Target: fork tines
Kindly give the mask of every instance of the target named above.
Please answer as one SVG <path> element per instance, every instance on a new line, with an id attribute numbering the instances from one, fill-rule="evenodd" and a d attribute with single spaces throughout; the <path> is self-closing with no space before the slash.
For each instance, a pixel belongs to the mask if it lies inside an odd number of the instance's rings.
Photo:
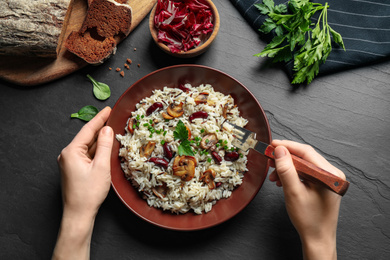
<path id="1" fill-rule="evenodd" d="M 237 147 L 243 150 L 247 150 L 254 147 L 257 141 L 256 140 L 256 134 L 244 128 L 231 123 L 227 121 L 225 121 L 222 125 L 225 130 L 232 132 L 235 138 L 232 143 Z M 224 127 L 227 126 L 228 128 Z"/>
<path id="2" fill-rule="evenodd" d="M 245 142 L 252 133 L 252 132 L 246 129 L 231 123 L 227 121 L 226 121 L 222 124 L 225 129 L 231 132 L 232 132 L 237 141 L 241 143 L 245 143 Z M 224 127 L 224 126 L 228 126 L 228 128 Z"/>

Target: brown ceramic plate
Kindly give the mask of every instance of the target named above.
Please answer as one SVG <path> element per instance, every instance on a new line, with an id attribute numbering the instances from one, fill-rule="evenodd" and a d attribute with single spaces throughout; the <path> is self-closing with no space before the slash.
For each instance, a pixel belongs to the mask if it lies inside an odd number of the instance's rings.
<path id="1" fill-rule="evenodd" d="M 151 95 L 153 89 L 161 89 L 165 86 L 174 87 L 184 83 L 190 83 L 194 86 L 207 83 L 212 85 L 216 91 L 231 95 L 237 104 L 242 116 L 250 120 L 246 127 L 256 133 L 259 140 L 267 143 L 271 142 L 271 131 L 265 114 L 259 103 L 246 87 L 230 76 L 213 68 L 197 65 L 179 65 L 161 69 L 151 73 L 139 80 L 125 91 L 115 104 L 108 120 L 107 125 L 111 126 L 116 134 L 125 134 L 125 128 L 127 120 L 135 109 L 135 105 L 142 99 Z M 223 223 L 237 214 L 247 206 L 257 194 L 265 179 L 269 168 L 268 161 L 265 157 L 254 151 L 250 151 L 247 164 L 248 172 L 245 173 L 242 185 L 235 189 L 230 198 L 219 200 L 210 212 L 198 215 L 192 212 L 178 215 L 148 206 L 146 200 L 142 199 L 137 191 L 125 177 L 120 165 L 119 151 L 120 143 L 115 140 L 111 160 L 112 187 L 125 205 L 135 214 L 146 221 L 160 227 L 175 230 L 198 230 L 208 228 Z"/>

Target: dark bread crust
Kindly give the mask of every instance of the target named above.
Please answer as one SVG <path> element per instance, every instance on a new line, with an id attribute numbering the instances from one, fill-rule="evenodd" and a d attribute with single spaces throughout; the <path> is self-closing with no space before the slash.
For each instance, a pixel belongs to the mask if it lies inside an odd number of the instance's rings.
<path id="1" fill-rule="evenodd" d="M 129 0 L 114 0 L 118 3 L 123 4 L 128 4 Z M 88 5 L 89 7 L 94 0 L 88 0 Z"/>

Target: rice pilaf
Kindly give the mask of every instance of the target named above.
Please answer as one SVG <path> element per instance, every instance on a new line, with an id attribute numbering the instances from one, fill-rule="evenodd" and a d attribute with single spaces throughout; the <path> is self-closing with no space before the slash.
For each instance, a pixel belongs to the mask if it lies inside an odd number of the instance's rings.
<path id="1" fill-rule="evenodd" d="M 161 90 L 154 90 L 152 96 L 142 99 L 136 106 L 136 111 L 132 112 L 125 129 L 125 135 L 116 135 L 117 140 L 122 144 L 118 155 L 122 158 L 121 166 L 126 177 L 147 201 L 148 205 L 175 213 L 185 213 L 191 210 L 197 214 L 208 213 L 219 199 L 230 197 L 234 189 L 242 183 L 247 163 L 247 152 L 241 151 L 232 146 L 233 135 L 221 128 L 221 124 L 226 120 L 244 128 L 248 121 L 240 116 L 239 110 L 232 97 L 215 91 L 211 85 L 205 84 L 194 87 L 187 83 L 177 88 L 171 88 L 165 87 Z M 179 140 L 175 135 L 174 131 L 187 133 L 188 141 Z M 188 144 L 186 151 L 191 150 L 192 154 L 185 153 L 179 146 L 184 143 Z"/>

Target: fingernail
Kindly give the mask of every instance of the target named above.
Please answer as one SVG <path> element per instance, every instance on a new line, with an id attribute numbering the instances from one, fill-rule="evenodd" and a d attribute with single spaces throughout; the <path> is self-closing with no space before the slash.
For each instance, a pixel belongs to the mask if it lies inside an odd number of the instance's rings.
<path id="1" fill-rule="evenodd" d="M 103 127 L 102 132 L 103 135 L 112 135 L 112 128 L 108 126 L 104 126 L 106 127 Z"/>
<path id="2" fill-rule="evenodd" d="M 275 148 L 280 141 L 279 139 L 273 139 L 271 143 L 273 146 L 274 144 Z"/>
<path id="3" fill-rule="evenodd" d="M 274 151 L 274 155 L 275 159 L 279 159 L 285 156 L 286 154 L 286 150 L 284 149 L 287 149 L 281 146 L 278 147 L 276 147 Z"/>

